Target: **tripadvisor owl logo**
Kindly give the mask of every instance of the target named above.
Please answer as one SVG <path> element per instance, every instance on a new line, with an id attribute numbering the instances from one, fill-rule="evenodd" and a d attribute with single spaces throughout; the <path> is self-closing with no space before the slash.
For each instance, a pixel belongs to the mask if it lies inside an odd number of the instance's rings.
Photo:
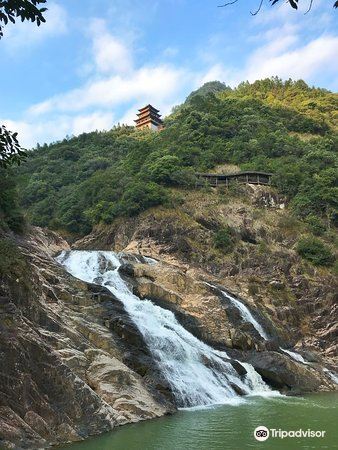
<path id="1" fill-rule="evenodd" d="M 254 436 L 256 440 L 261 441 L 261 442 L 267 440 L 269 437 L 269 433 L 270 435 L 269 429 L 264 426 L 258 426 L 254 431 Z"/>
<path id="2" fill-rule="evenodd" d="M 309 429 L 305 430 L 304 429 L 292 430 L 287 430 L 289 431 L 278 429 L 272 428 L 268 429 L 267 427 L 263 426 L 258 426 L 254 431 L 254 436 L 257 441 L 266 441 L 269 437 L 282 439 L 287 438 L 324 438 L 327 430 L 313 430 Z"/>

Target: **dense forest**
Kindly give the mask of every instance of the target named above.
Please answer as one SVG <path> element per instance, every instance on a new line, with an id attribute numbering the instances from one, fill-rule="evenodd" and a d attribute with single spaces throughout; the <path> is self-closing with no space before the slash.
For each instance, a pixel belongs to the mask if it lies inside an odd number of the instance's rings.
<path id="1" fill-rule="evenodd" d="M 92 132 L 48 145 L 39 146 L 29 153 L 28 160 L 16 170 L 21 205 L 31 223 L 79 236 L 88 233 L 94 225 L 100 222 L 111 223 L 116 217 L 135 215 L 150 207 L 158 205 L 176 205 L 181 189 L 192 189 L 195 185 L 194 172 L 209 170 L 219 164 L 235 164 L 244 169 L 268 170 L 274 173 L 273 180 L 280 194 L 286 196 L 291 212 L 308 223 L 318 236 L 335 224 L 337 203 L 337 131 L 334 114 L 338 105 L 337 95 L 323 89 L 311 88 L 302 81 L 284 81 L 274 78 L 240 85 L 234 90 L 219 82 L 208 83 L 193 93 L 165 119 L 165 130 L 160 133 L 140 131 L 128 126 L 115 127 L 107 132 Z M 9 227 L 20 228 L 21 216 L 16 204 L 12 173 L 0 181 L 9 185 L 6 195 L 1 194 L 2 221 L 6 220 Z M 10 197 L 15 207 L 9 207 Z"/>

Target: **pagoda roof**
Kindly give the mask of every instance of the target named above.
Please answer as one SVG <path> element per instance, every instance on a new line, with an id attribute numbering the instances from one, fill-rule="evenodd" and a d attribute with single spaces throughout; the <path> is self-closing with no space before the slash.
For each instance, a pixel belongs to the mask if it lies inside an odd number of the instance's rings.
<path id="1" fill-rule="evenodd" d="M 149 112 L 145 111 L 141 112 L 137 114 L 136 114 L 139 118 L 144 117 L 153 117 L 157 118 L 161 117 L 161 114 L 159 114 L 150 110 Z"/>
<path id="2" fill-rule="evenodd" d="M 154 107 L 150 104 L 149 104 L 145 106 L 144 107 L 139 109 L 140 112 L 142 112 L 146 110 L 150 110 L 148 109 L 158 112 L 160 111 Z"/>

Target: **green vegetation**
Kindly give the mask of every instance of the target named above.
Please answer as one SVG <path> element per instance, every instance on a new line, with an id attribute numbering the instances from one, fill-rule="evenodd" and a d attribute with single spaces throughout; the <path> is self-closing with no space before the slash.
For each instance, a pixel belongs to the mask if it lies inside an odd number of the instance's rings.
<path id="1" fill-rule="evenodd" d="M 213 82 L 208 82 L 206 83 L 201 87 L 195 91 L 193 91 L 187 98 L 185 103 L 189 103 L 193 97 L 198 96 L 206 96 L 209 94 L 216 94 L 225 90 L 231 90 L 231 88 L 229 87 L 224 83 L 217 81 L 211 81 Z"/>
<path id="2" fill-rule="evenodd" d="M 335 260 L 335 258 L 330 249 L 330 248 L 317 238 L 307 237 L 300 240 L 297 245 L 297 250 L 298 254 L 312 263 L 317 266 L 329 266 L 333 264 Z"/>
<path id="3" fill-rule="evenodd" d="M 325 233 L 326 229 L 324 222 L 318 217 L 312 214 L 311 214 L 306 218 L 306 222 L 308 223 L 310 230 L 314 235 L 319 236 L 323 235 Z"/>
<path id="4" fill-rule="evenodd" d="M 233 230 L 229 227 L 228 227 L 220 229 L 214 236 L 214 241 L 215 247 L 221 250 L 226 253 L 227 253 L 231 252 L 234 246 L 234 234 Z"/>
<path id="5" fill-rule="evenodd" d="M 0 263 L 0 276 L 7 276 L 11 274 L 23 265 L 23 260 L 22 256 L 16 245 L 9 239 L 0 239 L 0 256 L 1 254 Z"/>
<path id="6" fill-rule="evenodd" d="M 0 168 L 0 231 L 2 230 L 6 231 L 11 230 L 15 232 L 21 232 L 23 229 L 24 222 L 22 213 L 19 207 L 17 195 L 16 186 L 13 175 L 9 170 L 5 170 Z"/>
<path id="7" fill-rule="evenodd" d="M 237 164 L 243 169 L 267 170 L 275 173 L 274 181 L 280 193 L 285 196 L 297 218 L 308 220 L 308 227 L 314 226 L 312 217 L 316 216 L 325 229 L 332 225 L 336 216 L 337 202 L 336 172 L 337 168 L 337 137 L 334 118 L 338 100 L 336 95 L 322 89 L 309 88 L 303 81 L 282 81 L 275 78 L 252 83 L 243 83 L 233 90 L 220 83 L 211 83 L 194 93 L 165 120 L 165 130 L 159 133 L 137 130 L 131 127 L 117 127 L 108 132 L 93 132 L 53 144 L 40 146 L 29 154 L 28 161 L 17 170 L 21 201 L 31 223 L 78 235 L 88 233 L 94 225 L 100 222 L 109 223 L 117 217 L 135 215 L 150 207 L 158 205 L 172 205 L 173 187 L 188 189 L 194 187 L 196 171 L 212 170 L 217 164 Z"/>

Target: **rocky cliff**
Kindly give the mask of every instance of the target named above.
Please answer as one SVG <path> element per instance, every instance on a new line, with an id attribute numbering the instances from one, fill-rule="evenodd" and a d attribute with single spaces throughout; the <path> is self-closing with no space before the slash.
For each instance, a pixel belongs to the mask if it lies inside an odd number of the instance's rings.
<path id="1" fill-rule="evenodd" d="M 156 417 L 172 412 L 175 408 L 165 383 L 161 378 L 141 336 L 126 314 L 122 305 L 105 289 L 79 281 L 67 274 L 55 261 L 53 256 L 62 250 L 69 248 L 67 243 L 55 234 L 35 228 L 24 238 L 18 240 L 23 266 L 13 270 L 10 277 L 1 277 L 0 292 L 0 357 L 1 361 L 0 384 L 0 445 L 10 448 L 33 448 L 82 439 L 92 434 L 101 433 L 123 424 Z"/>

